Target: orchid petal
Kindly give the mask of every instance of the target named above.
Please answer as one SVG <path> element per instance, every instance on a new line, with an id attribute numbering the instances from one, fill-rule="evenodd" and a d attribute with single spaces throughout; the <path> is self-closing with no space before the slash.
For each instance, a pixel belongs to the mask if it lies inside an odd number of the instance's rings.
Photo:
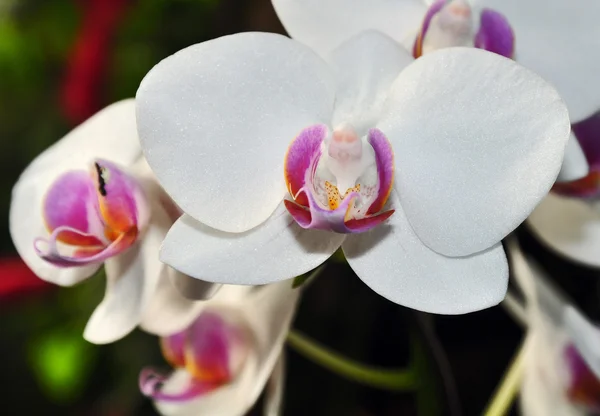
<path id="1" fill-rule="evenodd" d="M 286 370 L 285 359 L 285 353 L 282 353 L 279 357 L 266 387 L 263 412 L 264 416 L 279 416 L 282 414 L 284 390 L 285 386 L 285 374 Z"/>
<path id="2" fill-rule="evenodd" d="M 494 10 L 485 9 L 481 11 L 480 20 L 480 27 L 475 37 L 474 44 L 476 48 L 484 49 L 488 51 L 493 52 L 508 58 L 512 58 L 514 54 L 515 42 L 515 37 L 509 22 L 506 17 Z"/>
<path id="3" fill-rule="evenodd" d="M 229 383 L 221 386 L 207 394 L 199 396 L 195 399 L 184 402 L 176 403 L 157 401 L 156 406 L 162 415 L 173 416 L 188 416 L 222 414 L 237 416 L 243 416 L 257 400 L 274 368 L 280 355 L 301 291 L 293 289 L 290 281 L 286 281 L 251 289 L 225 285 L 209 303 L 216 308 L 212 301 L 221 298 L 237 299 L 233 306 L 247 319 L 250 331 L 254 336 L 256 348 L 246 359 L 240 373 Z M 166 393 L 177 393 L 187 389 L 191 381 L 191 375 L 185 370 L 177 370 L 163 383 L 162 390 Z M 232 304 L 224 301 L 223 306 L 231 308 Z M 240 289 L 246 290 L 243 298 L 237 297 L 243 294 Z"/>
<path id="4" fill-rule="evenodd" d="M 198 299 L 207 300 L 219 289 L 221 285 L 206 282 L 186 276 L 169 267 L 165 267 L 160 277 L 155 291 L 144 310 L 140 327 L 147 332 L 162 336 L 166 336 L 187 328 L 199 314 L 205 305 Z M 186 292 L 182 292 L 173 284 L 176 279 L 179 283 L 186 282 Z"/>
<path id="5" fill-rule="evenodd" d="M 378 127 L 388 137 L 395 151 L 396 167 L 395 186 L 411 227 L 427 246 L 443 255 L 464 256 L 479 252 L 495 245 L 526 218 L 551 187 L 559 170 L 570 129 L 567 111 L 556 91 L 539 77 L 511 60 L 489 52 L 472 48 L 448 48 L 432 52 L 417 60 L 402 72 L 393 85 L 387 111 Z"/>
<path id="6" fill-rule="evenodd" d="M 330 51 L 348 39 L 362 32 L 369 30 L 379 30 L 398 42 L 402 42 L 411 35 L 416 33 L 427 7 L 419 0 L 329 0 L 325 1 L 317 0 L 272 0 L 273 5 L 284 27 L 291 37 L 309 46 L 324 56 L 328 55 Z"/>
<path id="7" fill-rule="evenodd" d="M 19 254 L 31 269 L 42 279 L 61 285 L 72 285 L 90 276 L 99 268 L 98 264 L 74 268 L 59 268 L 41 259 L 34 250 L 33 242 L 35 238 L 48 234 L 42 215 L 42 208 L 45 195 L 57 178 L 70 170 L 87 170 L 91 162 L 97 158 L 105 158 L 125 166 L 131 165 L 141 154 L 136 129 L 134 100 L 126 100 L 111 105 L 90 118 L 41 154 L 27 167 L 13 188 L 10 212 L 10 230 L 12 239 Z"/>
<path id="8" fill-rule="evenodd" d="M 163 243 L 160 255 L 162 261 L 183 273 L 206 281 L 220 283 L 258 285 L 288 279 L 312 270 L 330 257 L 340 245 L 345 236 L 318 230 L 305 230 L 298 226 L 282 204 L 269 219 L 258 227 L 245 233 L 239 234 L 226 233 L 212 229 L 186 215 L 177 220 L 167 235 Z"/>
<path id="9" fill-rule="evenodd" d="M 90 342 L 100 344 L 112 342 L 126 335 L 143 321 L 144 314 L 152 314 L 146 309 L 152 305 L 153 296 L 162 296 L 156 291 L 161 279 L 167 279 L 168 267 L 161 262 L 158 255 L 160 246 L 171 222 L 157 198 L 152 198 L 150 206 L 150 221 L 145 232 L 139 238 L 139 242 L 121 255 L 108 259 L 105 264 L 107 281 L 105 297 L 95 310 L 87 324 L 84 333 L 84 338 Z M 179 327 L 172 328 L 173 319 L 160 319 L 153 323 L 152 330 L 162 335 L 170 331 L 175 332 Z M 180 298 L 180 302 L 187 302 L 184 298 Z M 164 322 L 167 327 L 160 327 Z"/>
<path id="10" fill-rule="evenodd" d="M 584 178 L 590 171 L 590 167 L 587 161 L 584 153 L 579 142 L 573 133 L 571 133 L 566 149 L 562 165 L 556 181 L 559 182 L 568 182 Z"/>
<path id="11" fill-rule="evenodd" d="M 532 70 L 556 87 L 560 95 L 565 100 L 572 121 L 576 122 L 585 119 L 600 108 L 600 84 L 597 79 L 600 68 L 600 56 L 597 52 L 600 48 L 600 2 L 593 0 L 582 0 L 575 2 L 566 2 L 562 0 L 544 0 L 532 1 L 510 0 L 475 0 L 472 5 L 482 8 L 490 8 L 504 15 L 514 30 L 516 41 L 515 59 L 524 66 Z"/>
<path id="12" fill-rule="evenodd" d="M 449 314 L 462 314 L 490 307 L 498 303 L 503 299 L 506 292 L 508 280 L 508 269 L 502 246 L 498 244 L 488 250 L 468 257 L 452 258 L 441 255 L 426 247 L 412 230 L 396 197 L 393 193 L 396 212 L 391 216 L 386 225 L 382 225 L 366 233 L 348 236 L 342 246 L 349 264 L 358 276 L 374 291 L 393 302 L 415 309 L 432 313 Z"/>
<path id="13" fill-rule="evenodd" d="M 571 342 L 565 329 L 565 307 L 569 308 L 561 293 L 550 284 L 543 271 L 537 264 L 523 254 L 516 239 L 510 239 L 507 245 L 510 256 L 511 270 L 527 299 L 528 327 L 527 337 L 525 342 L 524 375 L 521 390 L 521 407 L 524 415 L 552 415 L 583 415 L 579 409 L 571 403 L 567 395 L 567 381 L 570 377 L 568 365 L 565 360 L 565 354 Z"/>
<path id="14" fill-rule="evenodd" d="M 594 325 L 584 316 L 572 306 L 567 306 L 564 310 L 564 315 L 563 315 L 565 330 L 580 354 L 591 371 L 600 379 L 600 354 L 598 347 L 600 344 L 600 329 Z"/>
<path id="15" fill-rule="evenodd" d="M 333 128 L 348 122 L 357 131 L 359 136 L 367 135 L 369 129 L 375 125 L 381 114 L 389 90 L 399 73 L 414 60 L 410 53 L 391 38 L 382 33 L 374 31 L 367 31 L 351 38 L 332 51 L 327 59 L 333 69 L 337 81 L 336 96 L 336 104 L 332 122 Z"/>
<path id="16" fill-rule="evenodd" d="M 143 80 L 137 94 L 137 113 L 140 137 L 148 162 L 165 189 L 182 209 L 193 218 L 219 230 L 231 232 L 244 232 L 260 224 L 270 216 L 284 197 L 286 191 L 282 173 L 286 146 L 304 127 L 330 121 L 334 98 L 334 84 L 328 66 L 309 48 L 280 35 L 261 33 L 243 33 L 216 39 L 189 47 L 164 60 L 152 69 Z"/>
<path id="17" fill-rule="evenodd" d="M 592 267 L 600 267 L 600 210 L 596 202 L 562 196 L 550 193 L 538 206 L 529 217 L 527 223 L 535 235 L 545 245 L 557 253 L 567 258 Z"/>

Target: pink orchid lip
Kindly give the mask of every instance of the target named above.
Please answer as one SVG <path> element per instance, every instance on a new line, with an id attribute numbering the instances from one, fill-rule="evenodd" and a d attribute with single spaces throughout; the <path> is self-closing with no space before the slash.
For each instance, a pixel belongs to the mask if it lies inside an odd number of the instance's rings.
<path id="1" fill-rule="evenodd" d="M 34 242 L 34 249 L 41 258 L 59 267 L 72 267 L 98 263 L 123 252 L 136 242 L 139 232 L 140 221 L 139 214 L 146 202 L 142 190 L 136 181 L 115 164 L 104 160 L 96 160 L 90 173 L 80 170 L 68 171 L 56 179 L 47 192 L 43 205 L 43 216 L 50 235 L 48 239 L 39 237 Z"/>
<path id="2" fill-rule="evenodd" d="M 510 58 L 514 58 L 515 44 L 515 36 L 511 26 L 507 19 L 500 13 L 490 9 L 483 9 L 480 14 L 479 19 L 479 29 L 473 38 L 473 46 L 477 48 L 482 49 Z M 441 12 L 445 10 L 459 18 L 470 18 L 471 14 L 471 8 L 449 2 L 446 0 L 437 0 L 431 5 L 427 11 L 413 47 L 413 56 L 416 58 L 422 56 L 427 35 L 432 23 L 433 18 Z"/>
<path id="3" fill-rule="evenodd" d="M 162 374 L 152 369 L 144 369 L 141 373 L 139 379 L 140 390 L 145 395 L 159 401 L 174 402 L 183 402 L 197 398 L 232 381 L 243 364 L 248 352 L 250 340 L 249 336 L 243 327 L 236 323 L 229 322 L 222 314 L 210 311 L 204 311 L 191 326 L 183 331 L 161 339 L 161 348 L 166 359 L 175 369 L 185 369 L 190 376 L 187 384 L 177 392 L 168 392 L 163 389 L 163 385 L 169 381 L 170 376 Z"/>
<path id="4" fill-rule="evenodd" d="M 393 183 L 394 162 L 391 146 L 384 134 L 379 129 L 370 129 L 367 140 L 374 154 L 373 160 L 377 179 L 376 184 L 361 187 L 360 183 L 346 190 L 343 196 L 337 187 L 319 176 L 318 168 L 323 161 L 322 149 L 329 132 L 326 125 L 315 125 L 304 129 L 291 144 L 285 157 L 284 175 L 289 192 L 293 200 L 284 200 L 287 210 L 301 227 L 326 230 L 342 233 L 358 233 L 367 231 L 380 224 L 392 215 L 394 210 L 381 212 L 390 195 Z M 363 155 L 360 149 L 363 145 L 356 135 L 345 131 L 333 131 L 326 158 L 336 157 L 342 167 L 349 161 L 360 164 Z"/>
<path id="5" fill-rule="evenodd" d="M 564 351 L 564 355 L 569 371 L 571 378 L 570 382 L 567 388 L 567 395 L 572 402 L 577 404 L 596 414 L 600 413 L 600 381 L 590 369 L 585 362 L 573 344 L 568 344 Z"/>

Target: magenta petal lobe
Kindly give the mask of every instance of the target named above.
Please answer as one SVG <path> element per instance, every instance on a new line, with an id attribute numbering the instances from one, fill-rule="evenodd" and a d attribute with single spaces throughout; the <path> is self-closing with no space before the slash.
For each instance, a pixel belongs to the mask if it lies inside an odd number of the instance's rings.
<path id="1" fill-rule="evenodd" d="M 478 32 L 475 37 L 474 46 L 478 48 L 493 52 L 508 58 L 514 58 L 515 42 L 515 38 L 514 33 L 507 19 L 501 14 L 493 10 L 485 9 L 481 12 L 480 21 L 480 27 Z"/>

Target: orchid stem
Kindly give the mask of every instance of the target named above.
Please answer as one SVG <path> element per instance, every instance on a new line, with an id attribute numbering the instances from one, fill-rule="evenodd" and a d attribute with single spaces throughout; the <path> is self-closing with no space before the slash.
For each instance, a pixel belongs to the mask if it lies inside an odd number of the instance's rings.
<path id="1" fill-rule="evenodd" d="M 524 345 L 521 345 L 518 351 L 513 358 L 511 363 L 493 397 L 484 413 L 485 416 L 502 416 L 507 415 L 515 399 L 522 381 L 524 358 Z"/>
<path id="2" fill-rule="evenodd" d="M 344 357 L 304 335 L 293 330 L 288 333 L 287 343 L 298 352 L 317 363 L 323 367 L 347 379 L 376 388 L 388 390 L 403 391 L 413 391 L 418 387 L 415 375 L 413 371 L 405 369 L 396 369 L 390 370 L 362 364 L 351 359 Z"/>

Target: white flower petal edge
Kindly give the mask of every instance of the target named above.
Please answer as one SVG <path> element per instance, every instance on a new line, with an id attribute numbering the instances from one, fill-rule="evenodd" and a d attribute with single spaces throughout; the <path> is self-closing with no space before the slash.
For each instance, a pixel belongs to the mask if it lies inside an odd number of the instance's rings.
<path id="1" fill-rule="evenodd" d="M 273 5 L 283 25 L 291 37 L 309 46 L 324 56 L 344 41 L 363 31 L 375 29 L 386 34 L 398 42 L 403 42 L 410 34 L 416 34 L 427 8 L 421 0 L 272 0 Z"/>
<path id="2" fill-rule="evenodd" d="M 357 275 L 374 291 L 393 302 L 419 310 L 432 313 L 449 314 L 459 314 L 471 312 L 496 305 L 505 297 L 508 281 L 508 266 L 502 247 L 499 243 L 489 250 L 468 257 L 452 258 L 441 255 L 426 247 L 412 230 L 400 205 L 397 196 L 393 194 L 395 212 L 386 223 L 366 233 L 348 236 L 342 246 L 348 262 Z"/>
<path id="3" fill-rule="evenodd" d="M 589 174 L 589 164 L 581 147 L 575 135 L 571 133 L 565 152 L 565 154 L 561 168 L 556 181 L 559 182 L 568 182 L 583 178 Z"/>
<path id="4" fill-rule="evenodd" d="M 97 344 L 109 343 L 118 340 L 134 329 L 141 321 L 144 313 L 153 296 L 157 295 L 156 290 L 160 279 L 168 281 L 167 272 L 167 266 L 160 262 L 158 254 L 161 243 L 170 224 L 169 218 L 156 201 L 152 198 L 151 207 L 151 220 L 146 231 L 140 237 L 138 242 L 126 252 L 105 261 L 105 268 L 107 284 L 104 299 L 97 307 L 88 322 L 84 331 L 84 338 L 90 342 Z"/>
<path id="5" fill-rule="evenodd" d="M 600 70 L 600 15 L 600 2 L 593 0 L 579 0 L 575 2 L 569 2 L 562 0 L 474 0 L 473 5 L 480 7 L 487 7 L 502 13 L 509 21 L 514 31 L 516 42 L 515 59 L 524 66 L 534 71 L 555 86 L 567 104 L 572 122 L 578 122 L 590 116 L 600 108 L 600 85 L 597 81 Z"/>
<path id="6" fill-rule="evenodd" d="M 11 236 L 19 254 L 34 273 L 44 280 L 63 286 L 71 286 L 92 275 L 100 267 L 95 265 L 75 268 L 59 268 L 41 259 L 34 250 L 33 242 L 35 238 L 46 235 L 47 231 L 42 214 L 42 204 L 47 191 L 56 178 L 68 170 L 79 169 L 88 170 L 90 162 L 96 158 L 103 158 L 124 166 L 129 166 L 141 156 L 141 150 L 137 137 L 135 118 L 135 104 L 133 98 L 110 105 L 83 123 L 42 153 L 26 168 L 13 188 L 10 209 L 9 224 Z"/>
<path id="7" fill-rule="evenodd" d="M 562 296 L 548 282 L 541 268 L 524 256 L 516 239 L 510 238 L 507 242 L 507 249 L 510 255 L 511 272 L 525 295 L 527 303 L 527 334 L 525 342 L 524 374 L 521 389 L 521 410 L 524 416 L 546 415 L 551 416 L 584 416 L 584 412 L 573 405 L 565 395 L 566 383 L 570 376 L 564 357 L 564 349 L 571 340 L 563 317 L 567 306 Z"/>
<path id="8" fill-rule="evenodd" d="M 291 280 L 278 283 L 254 288 L 225 285 L 212 300 L 203 303 L 215 307 L 221 305 L 225 308 L 235 308 L 247 319 L 256 343 L 256 350 L 249 355 L 239 375 L 233 382 L 205 395 L 184 404 L 170 404 L 163 401 L 156 404 L 162 415 L 174 416 L 219 415 L 243 416 L 256 401 L 274 370 L 283 348 L 284 342 L 293 317 L 301 290 L 293 290 Z M 184 370 L 176 370 L 175 374 L 163 386 L 164 392 L 181 391 L 181 387 L 186 385 L 190 375 Z"/>
<path id="9" fill-rule="evenodd" d="M 551 193 L 538 205 L 527 220 L 527 224 L 542 243 L 557 253 L 567 258 L 591 267 L 600 267 L 600 208 L 598 203 L 581 199 L 566 197 Z"/>
<path id="10" fill-rule="evenodd" d="M 600 329 L 592 323 L 576 309 L 571 306 L 567 306 L 564 311 L 563 319 L 566 331 L 588 366 L 599 379 L 600 377 Z"/>
<path id="11" fill-rule="evenodd" d="M 141 143 L 148 161 L 161 184 L 183 211 L 197 220 L 217 229 L 230 232 L 244 232 L 260 224 L 271 215 L 287 192 L 282 172 L 286 148 L 294 137 L 305 127 L 331 120 L 334 96 L 334 84 L 328 65 L 309 48 L 280 35 L 261 33 L 242 33 L 212 40 L 186 48 L 159 63 L 144 78 L 136 95 L 138 127 Z"/>
<path id="12" fill-rule="evenodd" d="M 394 148 L 396 163 L 395 188 L 399 193 L 402 206 L 414 231 L 425 244 L 437 252 L 450 256 L 463 256 L 479 252 L 496 244 L 523 221 L 548 192 L 559 171 L 570 131 L 567 109 L 555 90 L 537 75 L 508 59 L 493 53 L 472 48 L 447 48 L 427 54 L 409 65 L 396 79 L 389 97 L 387 112 L 378 126 L 387 136 Z"/>
<path id="13" fill-rule="evenodd" d="M 353 126 L 361 135 L 366 134 L 368 129 L 374 127 L 379 119 L 390 88 L 400 72 L 415 60 L 412 55 L 391 38 L 382 33 L 374 31 L 365 31 L 351 38 L 332 51 L 326 59 L 331 66 L 336 80 L 336 100 L 332 123 L 334 128 L 348 120 L 353 120 Z"/>
<path id="14" fill-rule="evenodd" d="M 212 229 L 186 215 L 177 220 L 168 233 L 163 243 L 160 254 L 161 260 L 172 267 L 187 275 L 211 282 L 222 283 L 258 285 L 288 279 L 312 270 L 330 257 L 342 243 L 344 235 L 318 230 L 306 230 L 299 227 L 281 204 L 268 220 L 259 226 L 244 233 L 226 233 Z"/>
<path id="15" fill-rule="evenodd" d="M 283 351 L 277 362 L 266 387 L 266 388 L 263 412 L 264 416 L 280 416 L 283 408 L 283 399 L 285 384 L 285 377 L 286 365 L 285 354 Z"/>

